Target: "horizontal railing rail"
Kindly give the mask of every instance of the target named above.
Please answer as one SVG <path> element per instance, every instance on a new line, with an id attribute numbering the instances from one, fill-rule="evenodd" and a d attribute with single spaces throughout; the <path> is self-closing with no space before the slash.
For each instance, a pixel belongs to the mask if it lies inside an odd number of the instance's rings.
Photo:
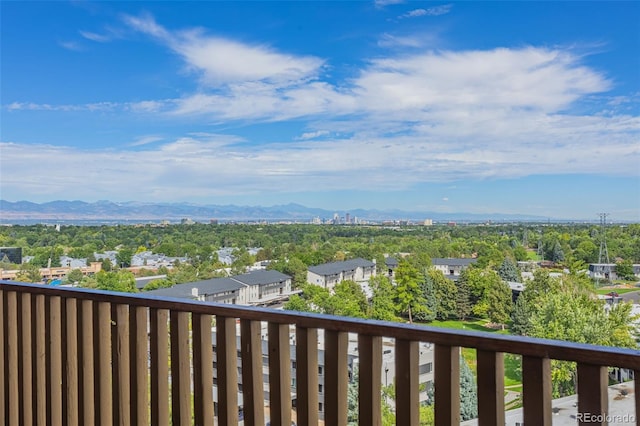
<path id="1" fill-rule="evenodd" d="M 175 424 L 222 425 L 265 425 L 265 405 L 261 323 L 268 323 L 268 416 L 272 424 L 290 424 L 293 413 L 298 425 L 318 425 L 318 332 L 324 332 L 324 420 L 327 425 L 345 425 L 347 420 L 348 364 L 348 333 L 357 334 L 359 363 L 359 425 L 381 425 L 381 392 L 382 338 L 395 338 L 396 421 L 398 425 L 419 425 L 418 343 L 434 343 L 435 409 L 436 425 L 460 423 L 459 358 L 461 346 L 477 350 L 478 425 L 504 425 L 504 353 L 522 355 L 523 399 L 524 422 L 528 425 L 551 425 L 551 360 L 574 361 L 578 366 L 578 411 L 596 414 L 608 413 L 607 366 L 640 371 L 640 351 L 636 350 L 442 328 L 249 307 L 75 288 L 65 288 L 1 281 L 0 286 L 0 375 L 1 381 L 0 414 L 7 425 Z M 293 409 L 291 390 L 290 326 L 295 326 L 296 405 Z M 238 411 L 238 381 L 242 382 L 242 412 Z M 640 395 L 634 394 L 636 413 L 640 413 Z M 213 396 L 214 374 L 217 388 L 217 404 Z M 240 330 L 239 347 L 237 341 L 237 322 Z"/>

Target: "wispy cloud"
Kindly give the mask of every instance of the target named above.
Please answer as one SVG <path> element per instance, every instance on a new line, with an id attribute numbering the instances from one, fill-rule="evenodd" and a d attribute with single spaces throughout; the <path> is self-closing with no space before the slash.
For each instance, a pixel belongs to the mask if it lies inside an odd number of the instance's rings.
<path id="1" fill-rule="evenodd" d="M 151 16 L 135 17 L 126 15 L 123 19 L 132 28 L 155 38 L 183 57 L 189 68 L 201 74 L 205 83 L 212 87 L 219 87 L 230 83 L 251 81 L 268 83 L 286 87 L 316 77 L 324 62 L 322 59 L 310 56 L 297 56 L 279 52 L 273 48 L 259 44 L 253 45 L 207 34 L 200 29 L 172 32 L 157 24 Z"/>
<path id="2" fill-rule="evenodd" d="M 429 8 L 423 8 L 415 9 L 398 16 L 398 19 L 414 18 L 418 17 L 427 16 L 438 16 L 446 14 L 450 12 L 453 6 L 451 3 L 447 5 L 437 6 Z"/>
<path id="3" fill-rule="evenodd" d="M 330 134 L 330 132 L 326 130 L 317 130 L 319 131 L 310 132 L 306 132 L 297 138 L 299 140 L 304 140 L 315 139 L 321 137 L 326 136 Z"/>
<path id="4" fill-rule="evenodd" d="M 380 37 L 377 44 L 381 47 L 409 47 L 414 48 L 423 47 L 425 42 L 421 37 L 413 35 L 409 36 L 398 36 L 387 33 L 383 33 Z"/>
<path id="5" fill-rule="evenodd" d="M 405 0 L 374 0 L 374 5 L 378 8 L 383 8 L 390 5 L 399 4 L 405 3 Z"/>
<path id="6" fill-rule="evenodd" d="M 111 37 L 107 35 L 99 34 L 94 32 L 84 31 L 79 31 L 80 35 L 86 39 L 97 42 L 101 43 L 105 43 L 106 42 L 111 41 Z"/>
<path id="7" fill-rule="evenodd" d="M 162 141 L 164 138 L 160 136 L 154 135 L 145 135 L 147 136 L 143 136 L 136 138 L 136 140 L 129 145 L 135 147 L 140 146 L 152 144 L 156 142 Z"/>
<path id="8" fill-rule="evenodd" d="M 60 44 L 59 45 L 65 49 L 73 51 L 80 51 L 84 50 L 83 46 L 79 43 L 74 41 L 62 41 L 58 43 Z"/>

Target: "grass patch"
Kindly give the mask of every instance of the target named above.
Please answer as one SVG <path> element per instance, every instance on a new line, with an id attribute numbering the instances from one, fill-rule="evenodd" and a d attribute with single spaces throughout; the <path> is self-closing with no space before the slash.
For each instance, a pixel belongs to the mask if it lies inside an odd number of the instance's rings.
<path id="1" fill-rule="evenodd" d="M 638 288 L 598 288 L 597 290 L 596 288 L 596 293 L 601 295 L 605 295 L 611 292 L 615 292 L 619 294 L 629 293 L 630 292 L 639 291 L 640 289 Z"/>
<path id="2" fill-rule="evenodd" d="M 423 323 L 426 325 L 437 327 L 447 328 L 454 329 L 476 331 L 491 332 L 496 332 L 500 330 L 498 330 L 486 327 L 487 321 L 483 320 L 469 320 L 465 321 L 457 320 L 451 320 L 441 321 L 435 320 L 428 323 Z"/>

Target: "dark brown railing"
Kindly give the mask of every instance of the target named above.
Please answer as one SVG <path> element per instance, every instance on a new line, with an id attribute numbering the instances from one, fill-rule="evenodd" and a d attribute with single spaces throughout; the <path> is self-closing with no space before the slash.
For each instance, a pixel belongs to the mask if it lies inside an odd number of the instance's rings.
<path id="1" fill-rule="evenodd" d="M 478 425 L 505 425 L 503 353 L 522 355 L 524 424 L 540 426 L 552 425 L 551 359 L 578 362 L 578 411 L 595 415 L 607 413 L 607 366 L 634 369 L 636 389 L 640 389 L 640 351 L 419 326 L 170 299 L 117 293 L 6 282 L 0 282 L 0 381 L 0 415 L 6 425 L 215 425 L 238 425 L 238 352 L 240 356 L 244 425 L 265 425 L 265 412 L 261 323 L 268 323 L 268 403 L 271 425 L 290 425 L 293 411 L 291 393 L 290 325 L 295 326 L 296 384 L 296 420 L 298 425 L 318 425 L 318 331 L 324 332 L 325 425 L 345 425 L 347 421 L 348 366 L 347 361 L 348 333 L 357 333 L 359 364 L 359 424 L 381 425 L 381 389 L 382 337 L 395 339 L 396 410 L 398 425 L 419 425 L 418 343 L 435 343 L 435 416 L 437 425 L 459 424 L 459 347 L 477 349 Z M 218 410 L 214 414 L 214 345 Z M 634 393 L 636 413 L 640 413 L 640 395 Z M 237 343 L 236 322 L 240 323 L 240 348 Z"/>

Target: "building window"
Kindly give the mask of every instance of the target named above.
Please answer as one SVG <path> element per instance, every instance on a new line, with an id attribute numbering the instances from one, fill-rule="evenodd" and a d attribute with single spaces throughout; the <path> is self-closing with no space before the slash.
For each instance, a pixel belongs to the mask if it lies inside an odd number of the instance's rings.
<path id="1" fill-rule="evenodd" d="M 323 412 L 323 403 L 319 403 L 319 412 Z"/>
<path id="2" fill-rule="evenodd" d="M 319 392 L 322 393 L 323 393 L 323 385 L 321 384 L 319 384 Z"/>

